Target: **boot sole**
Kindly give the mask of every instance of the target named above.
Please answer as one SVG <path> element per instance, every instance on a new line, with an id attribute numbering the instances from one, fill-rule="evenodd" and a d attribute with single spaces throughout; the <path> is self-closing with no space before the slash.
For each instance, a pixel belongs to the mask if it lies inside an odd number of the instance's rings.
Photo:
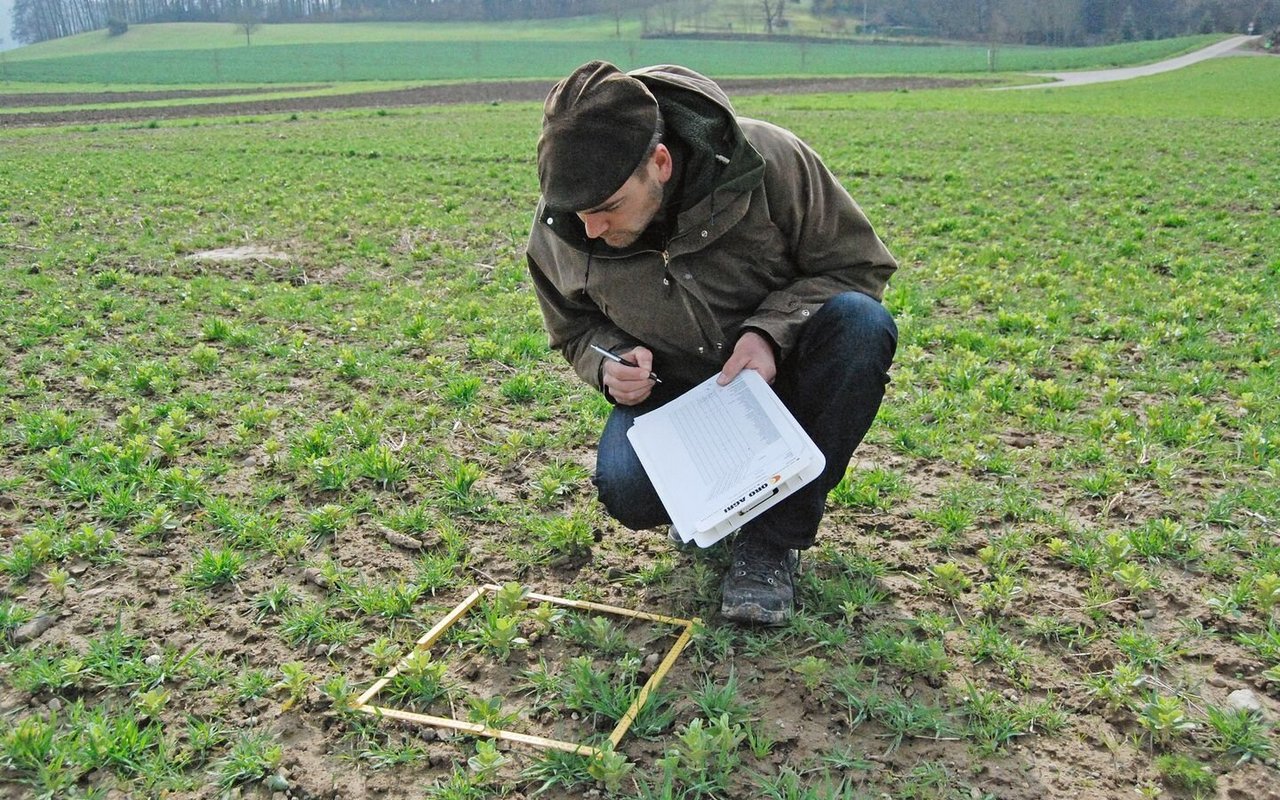
<path id="1" fill-rule="evenodd" d="M 721 611 L 721 616 L 733 622 L 754 624 L 772 627 L 785 625 L 793 615 L 793 610 L 769 610 L 755 603 L 745 603 L 737 606 L 726 606 L 722 604 Z"/>

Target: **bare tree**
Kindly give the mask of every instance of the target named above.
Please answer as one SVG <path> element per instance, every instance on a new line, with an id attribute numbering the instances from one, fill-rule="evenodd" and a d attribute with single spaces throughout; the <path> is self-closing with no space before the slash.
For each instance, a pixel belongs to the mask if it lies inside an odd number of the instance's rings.
<path id="1" fill-rule="evenodd" d="M 237 33 L 243 33 L 246 40 L 246 46 L 251 46 L 251 35 L 259 29 L 261 24 L 261 18 L 259 13 L 256 9 L 245 7 L 234 15 L 234 26 Z"/>
<path id="2" fill-rule="evenodd" d="M 767 35 L 772 36 L 774 33 L 775 26 L 782 27 L 785 22 L 784 18 L 785 4 L 786 0 L 761 0 L 764 16 L 765 27 Z"/>

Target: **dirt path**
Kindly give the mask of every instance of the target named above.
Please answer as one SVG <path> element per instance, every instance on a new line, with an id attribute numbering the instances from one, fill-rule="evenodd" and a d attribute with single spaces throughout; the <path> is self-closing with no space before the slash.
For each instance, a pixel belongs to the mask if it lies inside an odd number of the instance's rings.
<path id="1" fill-rule="evenodd" d="M 998 90 L 1014 90 L 1052 88 L 1093 84 L 1119 81 L 1148 76 L 1183 68 L 1198 62 L 1226 54 L 1261 37 L 1241 35 L 1228 39 L 1195 52 L 1156 63 L 1135 67 L 1088 71 L 1031 73 L 1038 77 L 1053 78 L 1053 82 L 996 88 Z"/>

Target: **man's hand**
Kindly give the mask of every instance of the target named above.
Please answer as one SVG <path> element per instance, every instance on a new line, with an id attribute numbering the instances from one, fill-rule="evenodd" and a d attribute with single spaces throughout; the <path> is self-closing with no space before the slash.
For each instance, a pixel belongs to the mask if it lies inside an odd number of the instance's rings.
<path id="1" fill-rule="evenodd" d="M 768 384 L 772 384 L 777 374 L 777 366 L 772 344 L 764 337 L 754 331 L 747 331 L 738 340 L 732 354 L 725 364 L 717 380 L 718 385 L 727 385 L 743 369 L 755 369 Z"/>
<path id="2" fill-rule="evenodd" d="M 632 367 L 609 360 L 603 361 L 603 383 L 613 400 L 622 405 L 636 405 L 648 398 L 654 385 L 650 377 L 653 363 L 653 353 L 645 347 L 637 347 L 628 352 L 619 355 L 638 366 Z"/>

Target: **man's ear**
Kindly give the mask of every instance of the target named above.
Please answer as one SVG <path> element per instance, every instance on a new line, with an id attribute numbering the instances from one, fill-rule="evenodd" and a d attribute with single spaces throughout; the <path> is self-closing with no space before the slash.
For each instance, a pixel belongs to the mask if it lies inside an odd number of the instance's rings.
<path id="1" fill-rule="evenodd" d="M 660 183 L 664 184 L 670 180 L 673 170 L 673 159 L 670 151 L 666 148 L 665 144 L 659 143 L 656 147 L 652 156 L 653 164 L 658 168 L 658 178 Z"/>

